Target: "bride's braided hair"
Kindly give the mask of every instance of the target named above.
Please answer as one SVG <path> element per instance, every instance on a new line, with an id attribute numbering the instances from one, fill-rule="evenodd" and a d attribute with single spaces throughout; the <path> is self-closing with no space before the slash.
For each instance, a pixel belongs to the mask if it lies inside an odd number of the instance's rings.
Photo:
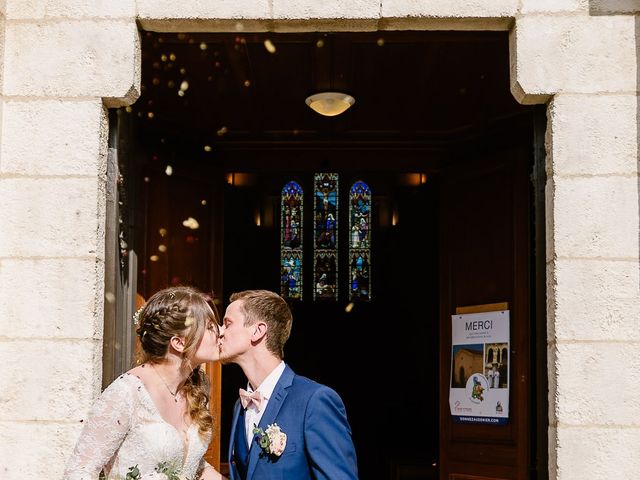
<path id="1" fill-rule="evenodd" d="M 207 328 L 214 328 L 218 332 L 219 320 L 215 309 L 210 305 L 209 300 L 204 294 L 193 288 L 180 286 L 167 288 L 154 294 L 145 305 L 139 314 L 139 325 L 136 331 L 140 339 L 141 348 L 138 354 L 138 363 L 162 363 L 166 356 L 171 338 L 175 336 L 183 337 L 185 341 L 181 369 L 191 372 L 181 391 L 187 400 L 189 414 L 193 422 L 198 425 L 199 433 L 202 438 L 210 438 L 212 430 L 212 417 L 209 411 L 209 379 L 198 367 L 194 368 L 190 361 L 204 335 Z"/>

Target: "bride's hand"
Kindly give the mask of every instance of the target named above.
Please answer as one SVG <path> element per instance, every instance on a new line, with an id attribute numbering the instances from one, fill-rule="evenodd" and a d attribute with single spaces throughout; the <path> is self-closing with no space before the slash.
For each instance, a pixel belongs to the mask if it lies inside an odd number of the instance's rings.
<path id="1" fill-rule="evenodd" d="M 227 478 L 221 475 L 218 471 L 214 469 L 211 465 L 207 464 L 204 469 L 202 475 L 201 475 L 199 480 L 228 480 Z"/>

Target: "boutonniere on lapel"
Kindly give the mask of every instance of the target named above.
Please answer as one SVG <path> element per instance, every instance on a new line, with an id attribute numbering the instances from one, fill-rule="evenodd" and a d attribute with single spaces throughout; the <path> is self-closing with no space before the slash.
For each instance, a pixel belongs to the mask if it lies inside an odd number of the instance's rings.
<path id="1" fill-rule="evenodd" d="M 278 457 L 284 452 L 286 446 L 287 436 L 280 428 L 276 422 L 264 429 L 254 426 L 253 433 L 257 442 L 260 446 L 262 450 L 261 455 L 265 455 L 271 457 L 271 458 Z"/>

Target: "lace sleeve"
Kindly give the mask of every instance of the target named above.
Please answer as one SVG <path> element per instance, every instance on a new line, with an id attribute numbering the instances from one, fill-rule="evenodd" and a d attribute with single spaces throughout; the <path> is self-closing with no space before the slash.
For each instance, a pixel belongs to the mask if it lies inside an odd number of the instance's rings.
<path id="1" fill-rule="evenodd" d="M 134 401 L 131 389 L 122 375 L 110 385 L 101 395 L 93 406 L 89 416 L 84 422 L 84 426 L 67 466 L 62 480 L 97 480 L 100 472 L 113 456 L 120 446 L 131 425 Z"/>

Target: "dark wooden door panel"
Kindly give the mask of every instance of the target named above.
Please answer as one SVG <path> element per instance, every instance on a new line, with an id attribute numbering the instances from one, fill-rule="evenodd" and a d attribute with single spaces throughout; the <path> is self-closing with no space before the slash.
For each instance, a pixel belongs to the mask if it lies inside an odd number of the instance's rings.
<path id="1" fill-rule="evenodd" d="M 441 479 L 479 480 L 484 479 L 528 479 L 530 399 L 530 276 L 528 156 L 523 151 L 513 150 L 479 156 L 469 155 L 469 160 L 460 161 L 443 174 L 441 233 L 442 254 L 441 259 L 440 416 L 441 420 L 440 443 Z M 503 426 L 453 423 L 449 408 L 449 385 L 451 362 L 451 317 L 459 307 L 508 301 L 510 312 L 511 358 L 509 423 Z"/>
<path id="2" fill-rule="evenodd" d="M 493 477 L 481 476 L 471 475 L 457 474 L 453 474 L 449 476 L 449 480 L 507 480 L 503 478 Z"/>

